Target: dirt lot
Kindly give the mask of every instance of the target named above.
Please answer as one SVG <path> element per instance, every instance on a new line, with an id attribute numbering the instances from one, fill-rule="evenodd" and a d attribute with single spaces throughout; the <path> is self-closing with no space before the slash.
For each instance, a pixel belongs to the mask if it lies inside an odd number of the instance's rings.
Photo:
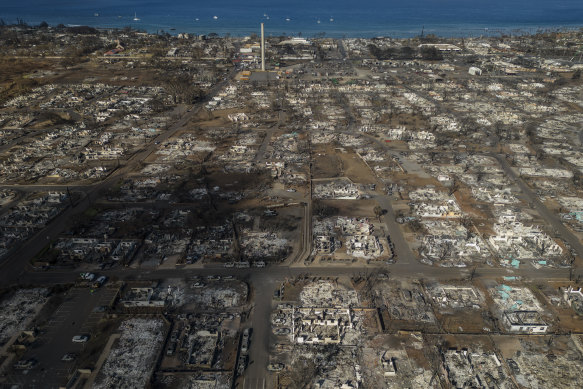
<path id="1" fill-rule="evenodd" d="M 245 110 L 241 108 L 233 108 L 231 109 L 218 110 L 212 111 L 201 108 L 200 112 L 186 125 L 191 127 L 193 126 L 197 126 L 206 128 L 211 127 L 227 126 L 233 124 L 228 118 L 228 114 L 239 113 Z"/>
<path id="2" fill-rule="evenodd" d="M 313 163 L 312 172 L 314 179 L 341 177 L 347 177 L 355 183 L 361 183 L 368 184 L 377 182 L 376 176 L 372 172 L 366 164 L 354 151 L 347 149 L 347 150 L 336 148 L 332 145 L 321 145 L 312 152 Z"/>
<path id="3" fill-rule="evenodd" d="M 394 177 L 394 181 L 409 188 L 413 188 L 422 187 L 430 185 L 433 185 L 437 187 L 441 186 L 437 180 L 433 177 L 427 178 L 422 178 L 414 174 L 404 173 L 395 173 L 393 177 Z"/>
<path id="4" fill-rule="evenodd" d="M 436 317 L 440 322 L 444 330 L 449 333 L 488 333 L 483 329 L 485 328 L 493 329 L 493 322 L 487 318 L 491 315 L 486 311 L 476 311 L 469 314 L 467 312 L 457 311 L 456 312 L 441 314 L 436 312 Z"/>
<path id="5" fill-rule="evenodd" d="M 318 153 L 313 157 L 312 168 L 312 174 L 314 179 L 341 177 L 343 168 L 342 165 L 342 160 L 336 155 Z"/>
<path id="6" fill-rule="evenodd" d="M 400 113 L 389 117 L 383 117 L 384 122 L 394 128 L 401 126 L 411 129 L 415 130 L 421 128 L 426 128 L 430 126 L 429 122 L 421 115 L 417 115 L 404 113 Z"/>
<path id="7" fill-rule="evenodd" d="M 360 157 L 355 153 L 343 153 L 339 155 L 342 161 L 344 168 L 344 175 L 350 179 L 355 183 L 367 184 L 376 183 L 377 181 L 376 177 L 370 169 Z"/>
<path id="8" fill-rule="evenodd" d="M 471 188 L 461 188 L 453 194 L 454 196 L 464 214 L 469 214 L 472 218 L 487 219 L 491 217 L 491 212 L 488 211 L 486 207 L 482 208 L 478 206 L 478 202 L 474 199 L 472 195 Z"/>

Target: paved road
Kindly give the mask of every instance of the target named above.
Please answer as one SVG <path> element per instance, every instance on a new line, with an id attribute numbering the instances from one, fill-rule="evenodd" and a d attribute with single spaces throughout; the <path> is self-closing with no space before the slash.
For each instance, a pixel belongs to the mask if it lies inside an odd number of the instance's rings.
<path id="1" fill-rule="evenodd" d="M 150 280 L 214 275 L 225 276 L 232 276 L 242 279 L 249 279 L 253 282 L 266 282 L 270 279 L 280 280 L 306 274 L 316 277 L 327 277 L 350 276 L 376 269 L 383 269 L 389 271 L 394 277 L 434 279 L 440 281 L 462 279 L 468 276 L 470 272 L 470 268 L 454 268 L 434 267 L 422 264 L 412 264 L 407 261 L 399 261 L 395 264 L 372 266 L 345 264 L 325 266 L 296 267 L 284 266 L 274 266 L 261 269 L 254 268 L 238 269 L 219 267 L 199 267 L 151 270 L 147 271 L 137 269 L 125 268 L 99 272 L 113 279 L 126 280 Z M 554 280 L 565 280 L 569 278 L 570 269 L 564 268 L 560 269 L 546 268 L 536 269 L 532 267 L 526 267 L 518 269 L 483 267 L 477 267 L 475 271 L 475 278 L 484 278 L 489 279 L 507 276 L 517 276 L 527 280 L 539 281 Z M 52 285 L 62 283 L 74 282 L 78 277 L 78 271 L 46 271 L 28 272 L 20 278 L 22 284 Z M 576 269 L 574 276 L 583 275 L 583 271 Z"/>
<path id="2" fill-rule="evenodd" d="M 245 374 L 245 384 L 243 389 L 262 389 L 271 387 L 271 383 L 266 381 L 267 375 L 267 366 L 269 363 L 269 342 L 271 335 L 271 323 L 270 319 L 272 298 L 273 292 L 276 286 L 276 282 L 275 278 L 262 276 L 265 273 L 256 273 L 251 279 L 255 292 L 254 305 L 251 317 L 251 325 L 253 329 L 251 337 L 250 354 L 250 363 Z"/>
<path id="3" fill-rule="evenodd" d="M 257 152 L 254 161 L 257 164 L 263 164 L 264 160 L 264 156 L 267 148 L 271 140 L 273 133 L 276 129 L 272 126 L 271 128 L 265 129 L 257 129 L 257 131 L 264 131 L 265 133 L 264 139 Z"/>
<path id="4" fill-rule="evenodd" d="M 381 217 L 386 227 L 389 236 L 394 245 L 394 252 L 399 263 L 401 264 L 410 266 L 421 274 L 427 269 L 417 260 L 409 245 L 406 241 L 402 232 L 399 226 L 396 222 L 396 216 L 392 207 L 391 201 L 389 199 L 387 195 L 376 195 L 374 198 L 382 209 L 386 210 L 386 214 Z"/>
<path id="5" fill-rule="evenodd" d="M 298 249 L 295 255 L 288 257 L 283 264 L 288 265 L 296 265 L 303 266 L 305 262 L 309 257 L 312 251 L 313 242 L 312 239 L 312 225 L 311 221 L 312 217 L 312 202 L 308 200 L 303 207 L 304 211 L 303 222 L 301 227 L 300 242 Z"/>
<path id="6" fill-rule="evenodd" d="M 61 192 L 69 190 L 72 192 L 76 192 L 80 191 L 85 192 L 90 190 L 94 185 L 53 185 L 49 184 L 45 185 L 31 184 L 32 185 L 22 184 L 0 184 L 0 189 L 9 189 L 16 190 L 22 192 L 31 192 L 54 191 L 59 191 Z"/>

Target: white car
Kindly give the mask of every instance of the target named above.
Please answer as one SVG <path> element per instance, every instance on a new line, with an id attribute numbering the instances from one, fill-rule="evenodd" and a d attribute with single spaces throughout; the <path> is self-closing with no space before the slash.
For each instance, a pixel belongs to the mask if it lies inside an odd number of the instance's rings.
<path id="1" fill-rule="evenodd" d="M 85 280 L 92 282 L 95 278 L 96 277 L 95 274 L 91 273 L 81 273 L 81 277 L 84 281 Z"/>
<path id="2" fill-rule="evenodd" d="M 77 335 L 72 338 L 72 342 L 77 343 L 84 343 L 88 341 L 89 340 L 89 336 L 87 335 Z"/>

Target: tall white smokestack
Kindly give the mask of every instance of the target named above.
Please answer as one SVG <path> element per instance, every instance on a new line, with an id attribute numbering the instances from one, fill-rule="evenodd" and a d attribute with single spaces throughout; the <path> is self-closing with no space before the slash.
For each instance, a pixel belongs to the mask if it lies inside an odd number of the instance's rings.
<path id="1" fill-rule="evenodd" d="M 264 71 L 265 71 L 265 47 L 264 28 L 264 23 L 261 23 L 261 70 Z"/>

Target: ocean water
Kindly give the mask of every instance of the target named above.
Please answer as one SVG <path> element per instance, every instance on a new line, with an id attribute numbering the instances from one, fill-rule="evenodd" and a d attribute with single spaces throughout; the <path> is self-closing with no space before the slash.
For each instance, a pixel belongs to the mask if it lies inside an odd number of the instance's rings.
<path id="1" fill-rule="evenodd" d="M 251 0 L 247 1 L 225 0 L 175 0 L 171 1 L 151 0 L 0 0 L 0 18 L 7 23 L 15 23 L 18 18 L 32 25 L 45 21 L 52 25 L 62 24 L 122 28 L 128 26 L 150 32 L 166 31 L 171 33 L 186 32 L 198 34 L 216 33 L 222 35 L 243 36 L 259 32 L 259 23 L 265 23 L 266 35 L 353 37 L 371 37 L 378 36 L 409 37 L 419 35 L 422 31 L 442 36 L 470 36 L 530 33 L 548 29 L 570 29 L 583 27 L 583 0 L 411 0 L 407 1 L 387 0 L 305 0 L 283 1 Z"/>

